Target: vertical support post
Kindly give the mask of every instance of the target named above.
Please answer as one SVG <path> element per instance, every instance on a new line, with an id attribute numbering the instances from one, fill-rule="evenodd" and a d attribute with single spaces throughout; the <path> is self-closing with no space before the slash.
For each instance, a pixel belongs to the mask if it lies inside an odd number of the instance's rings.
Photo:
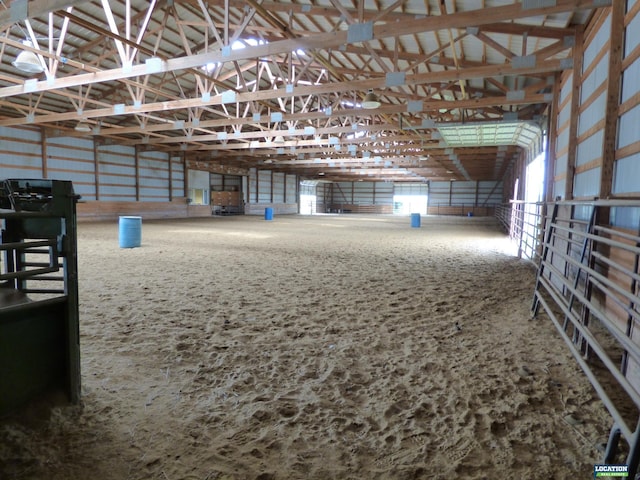
<path id="1" fill-rule="evenodd" d="M 134 153 L 135 187 L 135 195 L 136 201 L 140 201 L 140 186 L 139 177 L 140 179 L 139 172 L 139 148 L 137 144 L 134 149 Z M 186 183 L 186 167 L 184 172 L 185 181 Z M 186 186 L 185 188 L 185 196 L 186 194 Z"/>
<path id="2" fill-rule="evenodd" d="M 181 162 L 183 169 L 183 193 L 185 197 L 188 197 L 188 166 L 186 158 L 183 151 L 181 157 Z M 138 183 L 137 174 L 136 177 L 136 195 L 138 199 L 138 186 L 137 188 Z M 136 173 L 138 169 L 136 165 Z"/>
<path id="3" fill-rule="evenodd" d="M 48 166 L 47 162 L 48 158 L 47 145 L 47 131 L 45 127 L 41 127 L 41 169 L 43 178 L 48 178 Z"/>
<path id="4" fill-rule="evenodd" d="M 168 156 L 169 160 L 168 165 L 169 165 L 168 178 L 168 196 L 169 202 L 173 202 L 173 158 L 170 152 Z"/>
<path id="5" fill-rule="evenodd" d="M 618 110 L 620 101 L 621 89 L 621 78 L 623 50 L 625 30 L 625 1 L 612 2 L 611 13 L 611 29 L 609 41 L 610 46 L 609 53 L 609 60 L 607 80 L 607 103 L 605 109 L 604 135 L 602 157 L 602 166 L 600 180 L 600 198 L 610 198 L 612 191 L 613 172 L 615 163 L 615 155 L 617 143 Z M 608 223 L 608 217 L 601 220 Z"/>
<path id="6" fill-rule="evenodd" d="M 94 164 L 95 191 L 95 197 L 96 201 L 100 200 L 100 174 L 99 163 L 100 165 L 99 158 L 99 148 L 98 143 L 94 137 L 92 137 L 93 148 Z"/>
<path id="7" fill-rule="evenodd" d="M 551 146 L 551 142 L 557 142 L 558 117 L 560 92 L 560 73 L 558 72 L 554 75 L 553 98 L 548 119 L 548 132 L 546 150 L 546 159 L 543 201 L 550 202 L 555 198 L 554 187 L 554 180 L 556 164 L 556 145 Z"/>
<path id="8" fill-rule="evenodd" d="M 565 199 L 569 200 L 574 198 L 573 189 L 576 162 L 577 140 L 577 135 L 579 115 L 580 92 L 582 81 L 583 53 L 583 48 L 584 32 L 582 28 L 576 29 L 576 39 L 573 54 L 573 65 L 571 106 L 568 145 L 567 166 L 565 182 Z"/>
<path id="9" fill-rule="evenodd" d="M 285 172 L 284 174 L 284 193 L 283 198 L 285 205 L 287 202 L 287 178 L 288 176 Z"/>

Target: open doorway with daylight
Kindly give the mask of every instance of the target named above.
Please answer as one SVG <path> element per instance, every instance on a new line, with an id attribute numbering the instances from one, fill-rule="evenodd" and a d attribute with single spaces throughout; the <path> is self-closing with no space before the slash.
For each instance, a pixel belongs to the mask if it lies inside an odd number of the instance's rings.
<path id="1" fill-rule="evenodd" d="M 307 215 L 311 215 L 317 213 L 317 198 L 316 189 L 318 182 L 313 180 L 306 180 L 300 182 L 300 214 Z"/>
<path id="2" fill-rule="evenodd" d="M 396 183 L 394 186 L 393 205 L 393 214 L 408 215 L 412 213 L 427 214 L 428 196 L 428 184 L 424 183 L 404 183 L 400 184 Z"/>
<path id="3" fill-rule="evenodd" d="M 526 166 L 524 197 L 524 202 L 522 226 L 522 232 L 521 253 L 525 258 L 534 259 L 537 247 L 537 240 L 539 236 L 541 217 L 542 212 L 541 209 L 544 198 L 545 164 L 546 157 L 545 152 L 541 153 L 531 162 Z"/>

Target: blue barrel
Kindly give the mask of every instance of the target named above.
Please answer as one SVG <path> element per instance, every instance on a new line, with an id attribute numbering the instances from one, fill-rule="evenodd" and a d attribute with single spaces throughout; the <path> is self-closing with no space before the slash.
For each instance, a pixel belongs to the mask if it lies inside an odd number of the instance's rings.
<path id="1" fill-rule="evenodd" d="M 141 244 L 141 238 L 142 218 L 138 216 L 119 216 L 119 244 L 120 248 L 130 248 L 139 247 Z"/>
<path id="2" fill-rule="evenodd" d="M 414 228 L 419 228 L 421 225 L 421 217 L 419 213 L 412 213 L 411 216 L 411 227 Z"/>
<path id="3" fill-rule="evenodd" d="M 265 220 L 273 220 L 273 208 L 271 207 L 266 207 L 264 212 Z"/>

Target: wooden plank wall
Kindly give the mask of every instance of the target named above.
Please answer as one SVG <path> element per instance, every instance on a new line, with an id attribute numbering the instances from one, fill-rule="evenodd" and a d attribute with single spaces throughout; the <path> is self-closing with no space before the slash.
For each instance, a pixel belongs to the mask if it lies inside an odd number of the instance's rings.
<path id="1" fill-rule="evenodd" d="M 78 221 L 106 221 L 117 220 L 119 216 L 140 216 L 144 219 L 180 218 L 189 217 L 202 217 L 211 216 L 211 208 L 207 205 L 187 205 L 186 198 L 182 197 L 169 202 L 119 202 L 104 201 L 80 202 L 77 206 L 77 215 Z"/>

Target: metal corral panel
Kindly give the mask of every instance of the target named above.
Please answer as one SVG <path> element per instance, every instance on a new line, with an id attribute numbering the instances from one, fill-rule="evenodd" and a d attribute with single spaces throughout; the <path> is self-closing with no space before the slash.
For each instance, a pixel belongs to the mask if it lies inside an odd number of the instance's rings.
<path id="1" fill-rule="evenodd" d="M 297 193 L 297 176 L 292 174 L 287 174 L 285 178 L 285 197 L 286 203 L 292 204 L 298 202 Z"/>
<path id="2" fill-rule="evenodd" d="M 272 203 L 284 203 L 285 199 L 285 174 L 282 172 L 274 172 L 272 176 Z"/>
<path id="3" fill-rule="evenodd" d="M 593 169 L 576 174 L 574 178 L 574 196 L 579 198 L 584 197 L 588 198 L 591 197 L 595 197 L 599 195 L 601 167 L 598 167 Z"/>

